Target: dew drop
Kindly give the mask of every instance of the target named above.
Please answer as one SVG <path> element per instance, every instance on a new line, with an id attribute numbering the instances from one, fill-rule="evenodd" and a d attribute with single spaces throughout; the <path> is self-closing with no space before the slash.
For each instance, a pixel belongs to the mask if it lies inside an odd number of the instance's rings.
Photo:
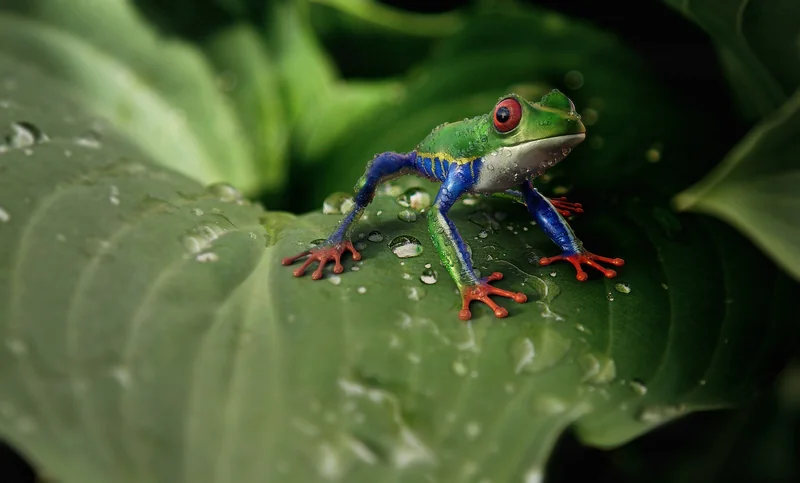
<path id="1" fill-rule="evenodd" d="M 608 301 L 614 301 L 615 299 L 613 294 L 609 293 L 608 293 L 606 297 Z"/>
<path id="2" fill-rule="evenodd" d="M 409 258 L 418 256 L 423 253 L 423 247 L 420 241 L 415 237 L 407 235 L 401 235 L 392 239 L 389 244 L 389 247 L 398 258 Z"/>
<path id="3" fill-rule="evenodd" d="M 192 210 L 191 208 L 191 213 L 196 216 L 202 216 L 204 213 L 202 209 L 198 208 L 193 208 Z"/>
<path id="4" fill-rule="evenodd" d="M 333 275 L 329 277 L 328 276 L 328 280 L 331 284 L 336 285 L 338 286 L 341 282 L 341 277 L 337 275 Z"/>
<path id="5" fill-rule="evenodd" d="M 109 198 L 109 202 L 114 205 L 119 205 L 120 203 L 119 195 L 120 195 L 118 187 L 114 185 L 111 185 L 110 188 Z"/>
<path id="6" fill-rule="evenodd" d="M 370 232 L 367 238 L 370 242 L 377 243 L 381 242 L 385 239 L 384 238 L 383 234 L 376 230 Z"/>
<path id="7" fill-rule="evenodd" d="M 344 192 L 335 192 L 324 199 L 322 210 L 324 214 L 335 214 L 339 215 L 348 213 L 354 205 L 354 199 L 352 195 Z"/>
<path id="8" fill-rule="evenodd" d="M 431 196 L 427 191 L 419 187 L 414 187 L 408 189 L 396 198 L 397 203 L 405 208 L 409 208 L 415 211 L 421 211 L 431 206 Z"/>
<path id="9" fill-rule="evenodd" d="M 217 183 L 213 183 L 206 188 L 206 191 L 217 197 L 218 200 L 224 202 L 238 202 L 243 199 L 242 194 L 233 186 L 227 183 L 221 182 Z"/>
<path id="10" fill-rule="evenodd" d="M 11 133 L 6 139 L 7 144 L 13 148 L 25 148 L 48 140 L 47 136 L 36 126 L 28 122 L 21 121 L 17 122 L 11 123 Z"/>
<path id="11" fill-rule="evenodd" d="M 478 234 L 478 238 L 484 239 L 488 237 L 488 233 L 485 230 L 481 230 Z"/>
<path id="12" fill-rule="evenodd" d="M 359 294 L 363 294 L 367 292 L 367 288 L 363 286 L 359 287 L 358 287 L 357 291 Z"/>
<path id="13" fill-rule="evenodd" d="M 359 241 L 354 244 L 354 249 L 355 247 L 357 251 L 362 251 L 366 249 L 367 248 L 367 244 L 364 242 Z"/>
<path id="14" fill-rule="evenodd" d="M 644 382 L 638 379 L 632 379 L 628 384 L 631 389 L 639 396 L 644 396 L 647 392 L 647 387 Z"/>
<path id="15" fill-rule="evenodd" d="M 455 374 L 462 377 L 467 375 L 468 373 L 468 369 L 466 365 L 462 362 L 457 360 L 452 363 L 452 364 L 451 368 Z"/>
<path id="16" fill-rule="evenodd" d="M 416 222 L 417 218 L 417 213 L 410 210 L 406 209 L 401 211 L 397 214 L 397 218 L 402 221 L 410 223 Z"/>
<path id="17" fill-rule="evenodd" d="M 509 351 L 515 373 L 535 373 L 551 367 L 560 361 L 567 353 L 571 346 L 571 341 L 556 330 L 549 327 L 537 327 L 524 335 L 518 336 L 512 343 Z"/>
<path id="18" fill-rule="evenodd" d="M 469 421 L 464 429 L 466 434 L 469 439 L 474 439 L 479 436 L 481 432 L 481 428 L 480 424 L 474 421 Z"/>
<path id="19" fill-rule="evenodd" d="M 219 256 L 216 254 L 212 252 L 206 252 L 199 254 L 195 257 L 198 262 L 204 263 L 211 262 L 215 262 L 219 260 Z"/>
<path id="20" fill-rule="evenodd" d="M 0 223 L 8 223 L 11 219 L 11 217 L 9 213 L 1 207 L 0 208 Z"/>
<path id="21" fill-rule="evenodd" d="M 126 388 L 131 385 L 132 379 L 130 372 L 126 367 L 118 366 L 113 368 L 111 372 L 112 377 L 123 387 Z"/>
<path id="22" fill-rule="evenodd" d="M 74 139 L 75 144 L 85 147 L 96 149 L 100 148 L 102 144 L 101 141 L 101 136 L 99 132 L 93 129 L 92 129 Z"/>
<path id="23" fill-rule="evenodd" d="M 598 354 L 588 353 L 582 355 L 578 361 L 584 372 L 582 380 L 593 384 L 607 384 L 616 378 L 616 368 L 615 361 L 611 358 L 604 354 Z"/>
<path id="24" fill-rule="evenodd" d="M 684 405 L 678 404 L 673 405 L 668 405 L 648 406 L 641 409 L 637 415 L 637 419 L 642 422 L 658 424 L 681 415 L 685 412 L 686 408 Z"/>
<path id="25" fill-rule="evenodd" d="M 629 284 L 623 282 L 621 283 L 616 283 L 615 285 L 615 289 L 617 292 L 625 294 L 629 294 L 631 291 Z"/>
<path id="26" fill-rule="evenodd" d="M 436 284 L 438 276 L 437 272 L 429 268 L 424 270 L 420 276 L 420 280 L 424 283 L 429 285 Z"/>
<path id="27" fill-rule="evenodd" d="M 648 162 L 653 163 L 658 163 L 661 159 L 661 154 L 663 147 L 661 143 L 655 143 L 646 151 L 645 156 Z"/>

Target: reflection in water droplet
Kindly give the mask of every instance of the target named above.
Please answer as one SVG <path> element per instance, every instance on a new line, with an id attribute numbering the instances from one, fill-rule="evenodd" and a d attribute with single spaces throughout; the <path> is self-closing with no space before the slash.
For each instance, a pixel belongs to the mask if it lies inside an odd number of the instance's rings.
<path id="1" fill-rule="evenodd" d="M 551 367 L 560 361 L 568 353 L 572 342 L 556 330 L 545 326 L 538 326 L 529 330 L 527 334 L 518 337 L 511 343 L 510 353 L 515 373 L 535 373 Z"/>
<path id="2" fill-rule="evenodd" d="M 429 285 L 437 283 L 438 274 L 433 270 L 428 268 L 423 271 L 419 279 L 424 283 Z"/>
<path id="3" fill-rule="evenodd" d="M 352 195 L 344 192 L 335 192 L 324 199 L 322 210 L 324 214 L 347 214 L 354 205 L 354 199 Z"/>
<path id="4" fill-rule="evenodd" d="M 6 223 L 10 221 L 11 217 L 9 213 L 1 207 L 0 208 L 0 223 Z"/>
<path id="5" fill-rule="evenodd" d="M 328 281 L 334 285 L 339 285 L 341 282 L 341 277 L 337 275 L 333 275 L 329 277 L 328 276 Z"/>
<path id="6" fill-rule="evenodd" d="M 615 299 L 613 295 L 614 294 L 609 293 L 608 292 L 606 297 L 608 301 L 614 301 Z"/>
<path id="7" fill-rule="evenodd" d="M 581 356 L 578 361 L 584 372 L 582 380 L 593 384 L 607 384 L 616 378 L 616 370 L 615 361 L 606 355 L 602 354 L 586 353 Z"/>
<path id="8" fill-rule="evenodd" d="M 423 253 L 423 247 L 421 243 L 417 238 L 407 235 L 401 235 L 392 239 L 389 244 L 389 247 L 398 258 L 409 258 L 418 256 Z"/>
<path id="9" fill-rule="evenodd" d="M 615 290 L 620 293 L 627 294 L 631 292 L 631 288 L 630 288 L 629 284 L 623 282 L 621 283 L 616 283 L 615 286 Z"/>
<path id="10" fill-rule="evenodd" d="M 370 242 L 378 243 L 383 241 L 385 239 L 384 238 L 383 234 L 376 230 L 375 230 L 371 232 L 370 232 L 367 238 Z"/>
<path id="11" fill-rule="evenodd" d="M 367 288 L 363 286 L 359 286 L 361 287 L 358 287 L 357 291 L 359 294 L 363 294 L 367 292 Z"/>
<path id="12" fill-rule="evenodd" d="M 396 198 L 397 203 L 401 206 L 417 211 L 421 211 L 426 209 L 431 206 L 431 197 L 429 193 L 420 187 L 414 187 L 407 190 Z"/>
<path id="13" fill-rule="evenodd" d="M 632 379 L 628 384 L 631 389 L 638 395 L 642 396 L 647 393 L 647 388 L 645 384 L 641 380 L 637 379 Z"/>
<path id="14" fill-rule="evenodd" d="M 410 223 L 417 221 L 417 216 L 416 212 L 406 209 L 399 212 L 397 216 L 399 220 Z"/>

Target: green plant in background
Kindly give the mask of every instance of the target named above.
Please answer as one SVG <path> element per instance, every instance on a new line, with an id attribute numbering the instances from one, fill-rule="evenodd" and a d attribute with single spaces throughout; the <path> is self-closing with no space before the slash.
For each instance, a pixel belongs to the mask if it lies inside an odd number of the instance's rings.
<path id="1" fill-rule="evenodd" d="M 182 17 L 154 2 L 0 0 L 0 275 L 0 434 L 44 473 L 65 481 L 539 481 L 558 435 L 571 426 L 584 444 L 611 449 L 690 412 L 738 406 L 769 385 L 796 349 L 796 309 L 800 196 L 797 191 L 798 58 L 787 37 L 798 30 L 791 2 L 752 1 L 735 9 L 707 0 L 674 5 L 712 36 L 744 117 L 755 126 L 722 161 L 711 148 L 727 126 L 701 104 L 680 106 L 635 55 L 606 31 L 558 14 L 511 2 L 480 2 L 460 11 L 430 16 L 406 13 L 368 1 L 201 1 L 198 18 Z M 539 267 L 530 260 L 554 249 L 519 206 L 499 200 L 467 200 L 452 210 L 480 272 L 504 271 L 503 287 L 529 295 L 525 305 L 507 304 L 511 317 L 500 321 L 478 306 L 469 325 L 453 320 L 459 303 L 430 243 L 421 211 L 434 188 L 420 181 L 386 186 L 357 229 L 365 263 L 346 263 L 346 273 L 317 282 L 293 278 L 279 260 L 325 236 L 339 220 L 347 192 L 375 152 L 410 150 L 435 124 L 482 113 L 509 89 L 532 99 L 552 88 L 564 89 L 576 103 L 588 128 L 587 139 L 541 188 L 583 202 L 589 212 L 573 222 L 586 242 L 627 259 L 621 279 L 576 282 L 568 266 Z M 319 41 L 339 31 L 386 39 L 396 58 L 375 66 L 384 76 L 356 81 L 343 77 Z M 674 213 L 671 198 L 680 207 L 721 217 Z"/>

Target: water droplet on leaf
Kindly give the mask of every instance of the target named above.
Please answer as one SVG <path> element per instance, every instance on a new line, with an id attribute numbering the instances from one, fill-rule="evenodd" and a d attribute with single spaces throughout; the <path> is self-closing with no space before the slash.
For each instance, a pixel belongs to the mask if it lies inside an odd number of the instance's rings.
<path id="1" fill-rule="evenodd" d="M 410 188 L 396 198 L 397 203 L 405 208 L 409 208 L 416 211 L 421 211 L 431 206 L 431 197 L 429 193 L 422 188 L 418 187 Z"/>
<path id="2" fill-rule="evenodd" d="M 616 283 L 615 286 L 615 290 L 620 293 L 627 294 L 631 292 L 631 288 L 630 288 L 629 284 L 623 282 L 621 283 Z"/>
<path id="3" fill-rule="evenodd" d="M 593 384 L 607 384 L 616 378 L 616 368 L 615 361 L 611 358 L 604 354 L 587 353 L 582 355 L 578 361 L 584 371 L 583 381 Z"/>
<path id="4" fill-rule="evenodd" d="M 429 268 L 423 271 L 419 279 L 424 283 L 429 285 L 437 283 L 437 272 Z"/>
<path id="5" fill-rule="evenodd" d="M 409 258 L 418 256 L 423 253 L 423 247 L 421 243 L 417 238 L 407 235 L 401 235 L 392 239 L 389 244 L 389 247 L 398 258 Z"/>
<path id="6" fill-rule="evenodd" d="M 342 192 L 335 192 L 324 199 L 322 210 L 324 214 L 347 214 L 354 205 L 354 199 L 352 195 Z"/>
<path id="7" fill-rule="evenodd" d="M 416 212 L 407 209 L 399 212 L 397 216 L 399 220 L 411 223 L 416 221 L 417 220 L 417 216 Z"/>
<path id="8" fill-rule="evenodd" d="M 370 232 L 367 238 L 370 242 L 378 243 L 383 241 L 384 237 L 379 231 L 375 230 L 371 232 Z"/>

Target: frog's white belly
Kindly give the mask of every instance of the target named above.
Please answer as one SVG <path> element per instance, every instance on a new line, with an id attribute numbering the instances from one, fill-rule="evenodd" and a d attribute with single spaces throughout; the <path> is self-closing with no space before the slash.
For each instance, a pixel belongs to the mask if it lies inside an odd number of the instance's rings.
<path id="1" fill-rule="evenodd" d="M 491 193 L 517 187 L 526 180 L 540 175 L 566 157 L 572 148 L 585 139 L 585 133 L 553 137 L 532 141 L 509 147 L 503 147 L 483 157 L 483 163 L 476 184 L 472 190 L 480 193 Z"/>

